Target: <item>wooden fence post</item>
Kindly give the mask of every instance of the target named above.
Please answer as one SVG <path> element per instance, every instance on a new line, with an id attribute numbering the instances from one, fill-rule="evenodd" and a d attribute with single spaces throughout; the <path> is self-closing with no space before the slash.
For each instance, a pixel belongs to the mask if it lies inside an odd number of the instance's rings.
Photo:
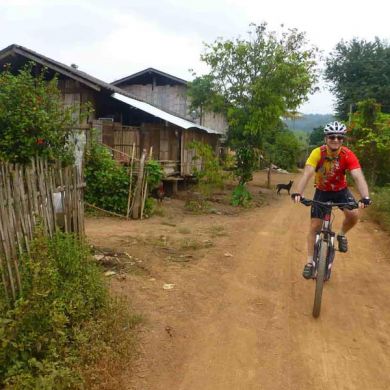
<path id="1" fill-rule="evenodd" d="M 144 172 L 144 168 L 146 153 L 145 149 L 144 149 L 141 156 L 137 181 L 135 189 L 134 200 L 132 208 L 132 218 L 137 219 L 140 217 L 140 213 L 141 197 L 143 180 Z"/>

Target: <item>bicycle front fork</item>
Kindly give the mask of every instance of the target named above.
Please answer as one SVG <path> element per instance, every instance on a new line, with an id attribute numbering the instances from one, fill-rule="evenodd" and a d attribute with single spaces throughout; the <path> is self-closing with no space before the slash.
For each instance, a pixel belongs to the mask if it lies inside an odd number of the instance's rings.
<path id="1" fill-rule="evenodd" d="M 332 232 L 330 234 L 330 243 L 328 244 L 328 248 L 327 263 L 326 261 L 327 267 L 326 280 L 329 280 L 331 274 L 331 270 L 333 263 L 335 255 L 335 234 L 336 233 Z"/>

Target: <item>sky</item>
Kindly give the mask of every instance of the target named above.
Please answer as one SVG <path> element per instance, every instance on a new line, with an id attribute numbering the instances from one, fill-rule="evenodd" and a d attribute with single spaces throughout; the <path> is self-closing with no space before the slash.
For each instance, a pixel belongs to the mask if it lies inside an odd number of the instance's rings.
<path id="1" fill-rule="evenodd" d="M 68 65 L 76 63 L 79 69 L 107 82 L 111 82 L 149 67 L 155 68 L 186 80 L 192 80 L 191 68 L 199 75 L 207 73 L 207 67 L 199 60 L 205 43 L 211 43 L 219 37 L 229 39 L 247 36 L 249 24 L 267 22 L 270 30 L 280 30 L 280 25 L 304 31 L 309 42 L 322 50 L 323 56 L 327 56 L 341 39 L 348 41 L 355 37 L 372 41 L 375 36 L 390 41 L 390 31 L 388 19 L 390 8 L 390 0 L 329 0 L 325 1 L 303 0 L 109 0 L 0 0 L 0 50 L 13 43 L 21 45 Z M 304 113 L 333 113 L 333 98 L 325 82 L 320 82 L 320 91 L 312 96 L 299 110 Z"/>

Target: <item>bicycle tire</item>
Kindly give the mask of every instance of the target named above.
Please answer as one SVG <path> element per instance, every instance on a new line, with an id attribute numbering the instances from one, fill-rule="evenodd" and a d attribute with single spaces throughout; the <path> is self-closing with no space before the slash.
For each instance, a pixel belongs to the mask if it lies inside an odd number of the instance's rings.
<path id="1" fill-rule="evenodd" d="M 312 316 L 315 318 L 319 317 L 321 309 L 321 305 L 323 288 L 324 284 L 326 269 L 326 261 L 328 249 L 327 243 L 320 239 L 319 246 L 320 248 L 318 256 L 319 256 L 318 263 L 316 282 L 314 301 Z"/>

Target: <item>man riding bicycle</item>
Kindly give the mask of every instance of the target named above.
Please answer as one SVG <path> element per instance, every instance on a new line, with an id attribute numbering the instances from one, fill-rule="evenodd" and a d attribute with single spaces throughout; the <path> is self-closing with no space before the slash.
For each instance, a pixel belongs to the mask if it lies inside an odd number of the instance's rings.
<path id="1" fill-rule="evenodd" d="M 348 170 L 353 178 L 361 197 L 359 201 L 359 207 L 364 208 L 371 204 L 368 187 L 356 155 L 350 150 L 343 145 L 347 130 L 346 126 L 342 123 L 336 121 L 328 124 L 324 127 L 325 144 L 313 150 L 307 160 L 304 170 L 303 175 L 296 188 L 296 192 L 291 195 L 294 202 L 299 203 L 308 182 L 315 174 L 315 185 L 316 189 L 313 199 L 322 202 L 344 203 L 354 201 L 354 199 L 348 188 L 345 173 Z M 311 208 L 311 221 L 310 228 L 307 239 L 308 251 L 308 259 L 303 271 L 303 277 L 307 279 L 312 278 L 314 247 L 316 233 L 321 230 L 323 209 L 319 205 L 313 204 Z M 344 214 L 344 218 L 341 229 L 337 234 L 338 248 L 340 252 L 347 252 L 348 248 L 348 244 L 346 234 L 358 221 L 358 210 L 353 210 L 343 209 Z"/>

